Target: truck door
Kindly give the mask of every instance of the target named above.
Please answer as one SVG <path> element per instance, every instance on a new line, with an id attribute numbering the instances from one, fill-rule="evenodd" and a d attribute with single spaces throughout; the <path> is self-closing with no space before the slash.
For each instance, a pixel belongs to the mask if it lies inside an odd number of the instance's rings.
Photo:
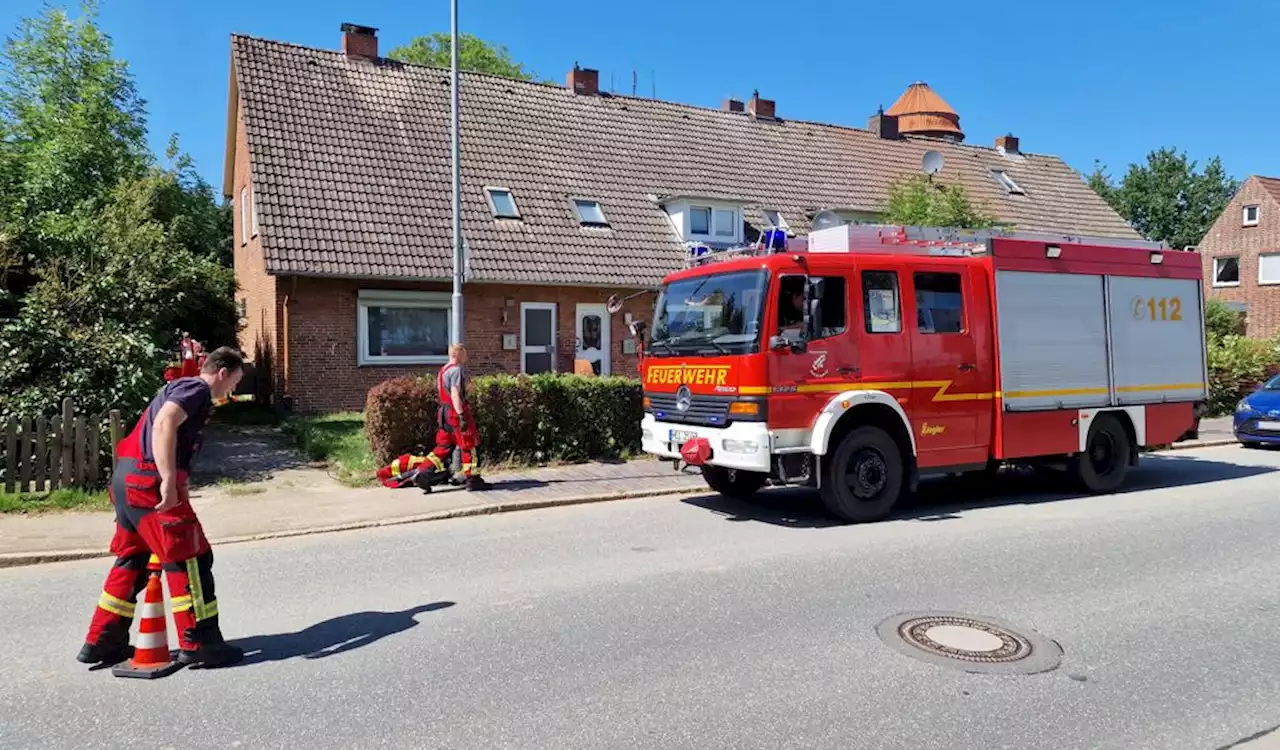
<path id="1" fill-rule="evenodd" d="M 969 271 L 979 265 L 956 260 L 949 263 L 914 265 L 911 271 L 908 324 L 911 342 L 913 394 L 910 416 L 915 436 L 920 467 L 979 465 L 987 461 L 992 419 L 994 374 L 991 361 L 989 306 L 980 301 L 989 298 L 984 276 Z"/>
<path id="2" fill-rule="evenodd" d="M 806 342 L 805 351 L 796 353 L 790 346 L 769 349 L 769 380 L 772 390 L 769 406 L 769 426 L 778 436 L 778 447 L 785 448 L 808 443 L 810 429 L 819 411 L 834 394 L 858 377 L 858 355 L 856 341 L 849 331 L 848 317 L 851 286 L 845 273 L 834 271 L 821 271 L 810 274 L 808 278 L 824 280 L 824 292 L 821 302 L 822 329 L 816 338 Z M 772 337 L 781 336 L 789 342 L 799 341 L 803 333 L 803 306 L 806 276 L 798 273 L 780 275 L 772 293 L 773 300 L 768 310 L 763 339 L 767 345 Z"/>

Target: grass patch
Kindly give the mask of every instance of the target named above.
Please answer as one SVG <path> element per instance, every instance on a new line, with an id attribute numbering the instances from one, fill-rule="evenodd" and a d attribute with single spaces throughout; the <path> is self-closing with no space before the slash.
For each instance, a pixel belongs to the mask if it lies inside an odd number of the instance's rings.
<path id="1" fill-rule="evenodd" d="M 338 481 L 349 487 L 363 487 L 376 485 L 377 464 L 364 433 L 364 415 L 358 412 L 342 412 L 315 416 L 294 416 L 285 421 L 282 429 L 293 439 L 304 456 L 309 460 L 325 463 Z"/>
<path id="2" fill-rule="evenodd" d="M 257 484 L 248 484 L 240 480 L 229 478 L 223 478 L 218 481 L 218 486 L 227 494 L 231 496 L 244 496 L 264 493 L 266 488 Z"/>
<path id="3" fill-rule="evenodd" d="M 37 514 L 64 511 L 97 511 L 110 510 L 112 506 L 106 490 L 93 491 L 74 488 L 67 488 L 44 493 L 30 493 L 0 494 L 0 513 L 21 514 Z"/>

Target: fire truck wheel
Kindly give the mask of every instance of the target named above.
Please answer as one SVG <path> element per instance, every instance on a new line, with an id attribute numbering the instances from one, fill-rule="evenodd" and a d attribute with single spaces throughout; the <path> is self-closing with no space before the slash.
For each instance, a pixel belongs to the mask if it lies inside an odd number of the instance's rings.
<path id="1" fill-rule="evenodd" d="M 702 466 L 702 472 L 703 476 L 709 487 L 714 491 L 724 496 L 735 499 L 744 500 L 750 498 L 763 486 L 767 479 L 767 475 L 757 472 L 742 471 L 712 466 Z"/>
<path id="2" fill-rule="evenodd" d="M 1131 442 L 1127 432 L 1117 418 L 1108 414 L 1097 417 L 1090 429 L 1085 452 L 1075 457 L 1074 466 L 1076 476 L 1085 489 L 1094 493 L 1109 493 L 1120 487 L 1126 476 L 1130 464 Z"/>
<path id="3" fill-rule="evenodd" d="M 845 520 L 856 523 L 881 520 L 887 516 L 899 499 L 903 485 L 904 469 L 900 449 L 894 439 L 882 429 L 874 426 L 863 426 L 854 429 L 844 436 L 826 464 L 821 493 L 824 504 L 831 512 Z"/>

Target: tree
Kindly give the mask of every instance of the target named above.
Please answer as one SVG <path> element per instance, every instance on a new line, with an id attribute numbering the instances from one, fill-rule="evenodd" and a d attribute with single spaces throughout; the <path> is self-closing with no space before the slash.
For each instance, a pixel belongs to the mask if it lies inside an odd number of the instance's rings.
<path id="1" fill-rule="evenodd" d="M 76 20 L 60 8 L 48 8 L 37 18 L 24 20 L 3 50 L 4 70 L 0 83 L 0 285 L 3 319 L 0 328 L 0 414 L 55 414 L 62 398 L 71 397 L 87 412 L 118 408 L 137 413 L 159 386 L 165 352 L 174 342 L 176 329 L 186 329 L 212 345 L 234 343 L 237 326 L 234 273 L 229 269 L 231 216 L 171 138 L 166 166 L 158 164 L 146 145 L 145 103 L 137 93 L 126 63 L 113 58 L 110 41 L 96 26 L 96 3 L 85 1 Z"/>
<path id="2" fill-rule="evenodd" d="M 523 80 L 534 80 L 534 74 L 523 65 L 512 60 L 504 45 L 491 45 L 470 34 L 460 32 L 459 69 L 464 70 Z M 437 32 L 428 35 L 415 37 L 406 44 L 392 49 L 388 56 L 399 61 L 444 68 L 451 68 L 451 39 L 449 34 Z"/>
<path id="3" fill-rule="evenodd" d="M 1227 175 L 1218 157 L 1214 157 L 1205 164 L 1203 171 L 1197 173 L 1195 162 L 1171 148 L 1162 148 L 1148 153 L 1145 165 L 1132 164 L 1118 185 L 1114 184 L 1100 163 L 1096 163 L 1087 183 L 1140 233 L 1149 240 L 1166 242 L 1169 246 L 1177 249 L 1198 244 L 1239 188 L 1239 182 Z"/>
<path id="4" fill-rule="evenodd" d="M 926 174 L 916 174 L 892 183 L 889 188 L 889 196 L 884 219 L 891 223 L 920 226 L 951 227 L 974 229 L 990 228 L 999 224 L 998 219 L 983 207 L 973 203 L 963 185 L 934 181 Z"/>

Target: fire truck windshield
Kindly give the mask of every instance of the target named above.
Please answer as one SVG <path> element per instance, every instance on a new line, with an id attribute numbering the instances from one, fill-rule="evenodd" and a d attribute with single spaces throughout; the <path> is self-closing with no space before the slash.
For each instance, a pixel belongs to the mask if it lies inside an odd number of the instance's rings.
<path id="1" fill-rule="evenodd" d="M 760 322 L 767 283 L 765 271 L 743 271 L 702 276 L 673 282 L 661 289 L 656 304 L 650 347 L 653 356 L 699 353 L 714 354 L 740 354 L 758 351 L 760 336 Z"/>

